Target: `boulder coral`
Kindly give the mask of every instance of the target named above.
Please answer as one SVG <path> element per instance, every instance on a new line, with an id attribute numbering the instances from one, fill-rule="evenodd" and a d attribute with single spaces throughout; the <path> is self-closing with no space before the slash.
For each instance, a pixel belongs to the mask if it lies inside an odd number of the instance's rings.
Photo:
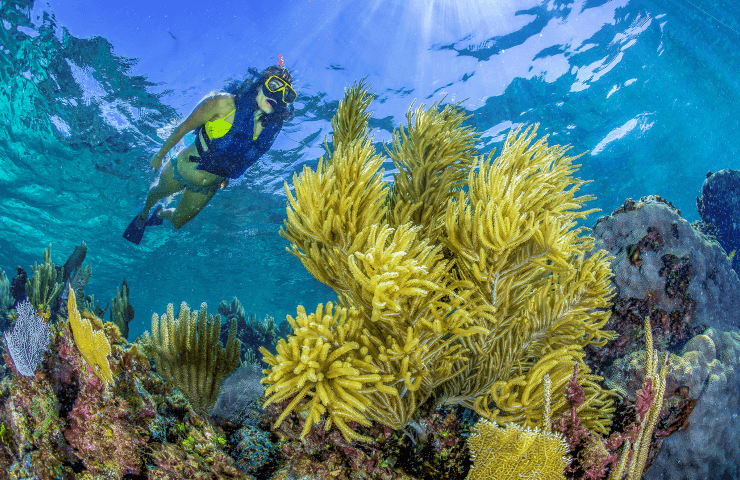
<path id="1" fill-rule="evenodd" d="M 610 215 L 599 219 L 593 229 L 597 249 L 606 249 L 614 258 L 610 265 L 613 271 L 616 297 L 626 302 L 632 299 L 645 299 L 649 294 L 652 313 L 646 312 L 638 316 L 640 325 L 646 313 L 655 321 L 662 318 L 653 311 L 660 310 L 669 317 L 681 314 L 675 320 L 689 324 L 725 328 L 740 325 L 740 280 L 733 270 L 727 255 L 719 245 L 693 227 L 669 202 L 655 196 L 643 198 L 638 202 L 628 199 L 625 204 Z"/>

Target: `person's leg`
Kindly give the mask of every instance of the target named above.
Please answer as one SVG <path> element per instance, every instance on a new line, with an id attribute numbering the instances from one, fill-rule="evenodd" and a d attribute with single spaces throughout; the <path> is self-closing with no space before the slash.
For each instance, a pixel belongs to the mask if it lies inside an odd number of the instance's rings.
<path id="1" fill-rule="evenodd" d="M 217 189 L 205 194 L 194 192 L 186 188 L 176 208 L 161 210 L 158 214 L 159 217 L 170 221 L 173 225 L 175 229 L 179 229 L 198 214 L 206 206 L 216 193 Z"/>
<path id="2" fill-rule="evenodd" d="M 174 179 L 174 171 L 172 162 L 170 161 L 163 170 L 155 185 L 150 189 L 144 206 L 138 218 L 144 219 L 148 218 L 149 212 L 156 203 L 168 196 L 183 190 L 184 186 Z"/>

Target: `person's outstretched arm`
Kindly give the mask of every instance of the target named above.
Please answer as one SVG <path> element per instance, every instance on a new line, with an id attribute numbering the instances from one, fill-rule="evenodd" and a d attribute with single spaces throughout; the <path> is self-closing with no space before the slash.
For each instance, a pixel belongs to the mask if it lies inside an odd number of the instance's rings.
<path id="1" fill-rule="evenodd" d="M 230 104 L 234 104 L 230 94 L 216 94 L 205 98 L 199 103 L 193 111 L 172 133 L 167 139 L 160 149 L 152 158 L 150 162 L 151 166 L 156 170 L 160 168 L 164 157 L 186 134 L 216 117 L 223 116 L 224 110 L 229 111 Z"/>

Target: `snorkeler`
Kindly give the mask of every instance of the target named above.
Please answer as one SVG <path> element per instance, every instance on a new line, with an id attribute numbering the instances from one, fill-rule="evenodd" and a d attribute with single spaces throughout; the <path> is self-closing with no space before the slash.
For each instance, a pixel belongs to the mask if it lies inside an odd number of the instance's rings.
<path id="1" fill-rule="evenodd" d="M 232 92 L 216 92 L 203 99 L 189 116 L 177 127 L 150 161 L 152 168 L 158 170 L 161 166 L 165 155 L 189 132 L 195 130 L 196 141 L 167 163 L 149 192 L 144 207 L 125 230 L 123 237 L 138 245 L 147 226 L 161 225 L 167 219 L 178 229 L 192 219 L 204 208 L 219 189 L 225 188 L 229 180 L 238 178 L 272 146 L 285 120 L 291 119 L 294 110 L 292 103 L 296 100 L 297 94 L 291 85 L 292 77 L 284 66 L 281 54 L 279 64 L 267 68 L 255 82 L 245 81 L 235 87 Z M 164 209 L 161 203 L 149 217 L 149 211 L 163 198 L 184 190 L 182 196 L 176 208 Z"/>

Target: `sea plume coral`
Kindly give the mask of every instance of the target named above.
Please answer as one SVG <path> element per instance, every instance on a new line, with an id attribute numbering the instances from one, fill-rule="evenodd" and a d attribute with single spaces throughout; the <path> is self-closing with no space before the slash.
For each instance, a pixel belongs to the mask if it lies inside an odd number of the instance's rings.
<path id="1" fill-rule="evenodd" d="M 602 328 L 609 316 L 610 272 L 604 252 L 588 255 L 594 243 L 575 223 L 591 212 L 582 208 L 589 197 L 576 196 L 583 182 L 572 177 L 576 168 L 565 147 L 547 145 L 545 137 L 536 141 L 536 128 L 511 132 L 499 157 L 475 157 L 476 132 L 462 125 L 465 117 L 456 106 L 410 109 L 407 128 L 397 130 L 390 154 L 399 171 L 391 188 L 382 178 L 383 157 L 373 149 L 367 125 L 372 97 L 362 81 L 346 91 L 333 122 L 334 140 L 314 171 L 307 167 L 293 179 L 294 195 L 286 183 L 287 219 L 281 233 L 291 244 L 290 250 L 312 275 L 335 290 L 339 300 L 336 308 L 348 314 L 310 317 L 298 310 L 305 323 L 291 322 L 294 332 L 274 355 L 264 355 L 271 367 L 265 371 L 269 403 L 293 399 L 288 408 L 309 411 L 305 429 L 327 416 L 326 429 L 335 423 L 327 400 L 335 399 L 340 410 L 362 425 L 372 420 L 399 430 L 405 426 L 425 401 L 470 407 L 488 418 L 531 425 L 541 424 L 543 403 L 542 380 L 546 374 L 552 379 L 553 398 L 561 398 L 575 364 L 579 365 L 579 380 L 586 388 L 588 401 L 583 409 L 584 421 L 590 428 L 606 431 L 612 406 L 609 392 L 603 391 L 583 360 L 583 347 L 603 345 L 612 335 Z M 334 362 L 351 364 L 334 373 L 358 376 L 361 380 L 347 380 L 353 394 L 346 398 L 347 388 L 329 393 L 326 375 Z M 340 427 L 347 438 L 360 438 L 359 433 Z M 554 413 L 567 408 L 561 401 L 553 406 Z M 341 329 L 342 341 L 332 340 Z"/>
<path id="2" fill-rule="evenodd" d="M 328 429 L 333 423 L 349 438 L 370 441 L 369 438 L 358 435 L 346 425 L 349 420 L 370 426 L 365 413 L 371 401 L 362 393 L 374 384 L 383 389 L 379 368 L 367 362 L 367 348 L 349 340 L 357 333 L 352 331 L 357 325 L 357 310 L 334 309 L 330 301 L 325 308 L 319 304 L 315 313 L 308 315 L 300 306 L 297 318 L 287 317 L 295 332 L 287 341 L 281 339 L 277 345 L 277 357 L 261 347 L 265 362 L 273 367 L 262 382 L 271 384 L 264 393 L 269 397 L 263 407 L 293 397 L 276 422 L 276 427 L 294 410 L 307 412 L 306 421 L 301 436 L 305 437 L 312 425 L 320 422 L 326 412 Z M 309 402 L 300 403 L 305 398 L 310 398 Z"/>
<path id="3" fill-rule="evenodd" d="M 232 320 L 227 343 L 225 348 L 219 341 L 221 326 L 220 316 L 207 315 L 207 303 L 202 303 L 199 311 L 192 311 L 186 302 L 181 302 L 179 313 L 175 318 L 173 304 L 168 304 L 166 313 L 161 316 L 153 313 L 151 335 L 145 335 L 154 347 L 157 371 L 164 378 L 182 391 L 198 412 L 209 412 L 216 402 L 223 381 L 239 364 L 240 341 L 236 339 L 236 322 Z"/>

